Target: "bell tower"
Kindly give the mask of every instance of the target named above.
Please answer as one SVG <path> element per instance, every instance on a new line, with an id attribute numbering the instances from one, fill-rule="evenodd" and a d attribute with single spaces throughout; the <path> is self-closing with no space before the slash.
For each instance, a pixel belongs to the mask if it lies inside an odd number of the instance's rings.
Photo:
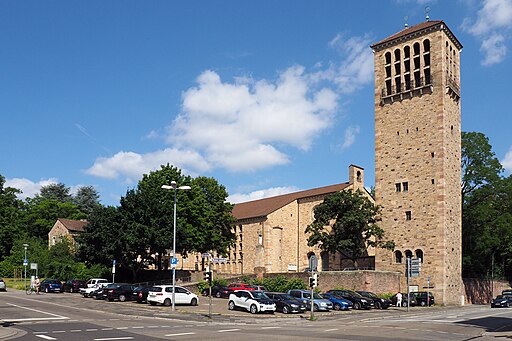
<path id="1" fill-rule="evenodd" d="M 428 21 L 406 28 L 371 46 L 374 53 L 375 93 L 375 181 L 376 203 L 382 207 L 382 220 L 379 225 L 385 230 L 387 238 L 396 241 L 395 251 L 376 249 L 376 269 L 403 272 L 402 291 L 407 291 L 405 276 L 406 259 L 412 257 L 422 258 L 420 277 L 410 278 L 411 291 L 431 291 L 439 304 L 461 304 L 462 291 L 461 264 L 461 124 L 460 97 L 460 54 L 462 45 L 443 21 Z"/>

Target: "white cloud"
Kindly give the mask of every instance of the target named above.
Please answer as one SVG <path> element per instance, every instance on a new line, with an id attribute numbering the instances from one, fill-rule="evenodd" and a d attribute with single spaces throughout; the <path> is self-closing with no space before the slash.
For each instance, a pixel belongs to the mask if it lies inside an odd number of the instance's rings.
<path id="1" fill-rule="evenodd" d="M 344 140 L 341 146 L 341 149 L 346 149 L 353 145 L 354 141 L 355 143 L 356 137 L 360 131 L 360 127 L 358 126 L 350 126 L 346 128 L 344 136 Z"/>
<path id="2" fill-rule="evenodd" d="M 481 8 L 477 13 L 476 19 L 472 18 L 465 18 L 462 27 L 466 31 L 478 38 L 481 42 L 480 49 L 484 55 L 483 65 L 490 65 L 498 63 L 504 60 L 507 50 L 506 43 L 512 27 L 512 0 L 484 0 Z"/>
<path id="3" fill-rule="evenodd" d="M 6 179 L 5 187 L 10 187 L 18 189 L 23 192 L 17 196 L 21 199 L 25 199 L 28 197 L 33 197 L 40 192 L 41 186 L 46 186 L 52 184 L 57 184 L 59 179 L 52 178 L 41 180 L 37 182 L 34 182 L 28 179 L 22 178 L 15 178 L 11 179 Z"/>
<path id="4" fill-rule="evenodd" d="M 512 173 L 512 147 L 510 147 L 503 160 L 501 160 L 501 163 L 507 172 Z"/>
<path id="5" fill-rule="evenodd" d="M 289 186 L 287 187 L 275 187 L 256 191 L 246 194 L 238 193 L 231 195 L 227 198 L 227 201 L 233 203 L 238 203 L 256 200 L 295 192 L 299 191 L 299 189 L 293 186 Z"/>
<path id="6" fill-rule="evenodd" d="M 158 169 L 162 165 L 168 163 L 185 170 L 190 168 L 205 172 L 210 168 L 205 161 L 197 152 L 193 151 L 180 150 L 171 148 L 166 149 L 150 153 L 142 154 L 131 152 L 120 152 L 109 158 L 102 157 L 97 159 L 92 167 L 84 171 L 88 174 L 103 178 L 114 179 L 123 176 L 128 180 L 139 179 L 144 174 L 152 170 Z"/>

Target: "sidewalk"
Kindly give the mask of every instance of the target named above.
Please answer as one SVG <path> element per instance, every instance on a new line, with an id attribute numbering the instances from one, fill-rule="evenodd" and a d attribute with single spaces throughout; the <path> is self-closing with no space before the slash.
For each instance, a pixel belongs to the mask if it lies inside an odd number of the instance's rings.
<path id="1" fill-rule="evenodd" d="M 15 328 L 14 329 L 14 325 L 10 325 L 7 323 L 3 323 L 2 319 L 1 321 L 0 319 L 0 340 L 8 339 L 15 336 L 19 333 L 21 333 L 21 331 Z"/>

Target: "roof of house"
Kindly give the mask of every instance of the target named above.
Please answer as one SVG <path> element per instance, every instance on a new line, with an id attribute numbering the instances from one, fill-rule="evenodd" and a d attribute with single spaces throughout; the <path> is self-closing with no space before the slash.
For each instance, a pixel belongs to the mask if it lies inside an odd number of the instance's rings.
<path id="1" fill-rule="evenodd" d="M 320 195 L 324 195 L 336 192 L 341 191 L 348 187 L 350 183 L 342 183 L 323 187 L 291 193 L 252 201 L 236 204 L 233 209 L 232 213 L 237 220 L 258 217 L 263 217 L 296 200 Z"/>
<path id="2" fill-rule="evenodd" d="M 460 49 L 462 49 L 462 45 L 453 34 L 447 26 L 442 20 L 434 20 L 432 21 L 426 21 L 416 25 L 409 27 L 407 27 L 396 33 L 370 46 L 373 50 L 390 45 L 397 40 L 408 37 L 412 35 L 419 34 L 423 31 L 425 31 L 432 28 L 445 30 L 447 34 L 456 46 Z"/>
<path id="3" fill-rule="evenodd" d="M 58 218 L 58 222 L 59 221 L 70 231 L 78 232 L 82 232 L 85 230 L 85 226 L 89 223 L 85 220 L 75 220 L 60 218 Z"/>

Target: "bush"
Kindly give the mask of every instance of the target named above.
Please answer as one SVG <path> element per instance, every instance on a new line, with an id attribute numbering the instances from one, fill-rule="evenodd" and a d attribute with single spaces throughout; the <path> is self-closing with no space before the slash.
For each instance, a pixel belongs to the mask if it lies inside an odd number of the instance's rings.
<path id="1" fill-rule="evenodd" d="M 268 291 L 275 292 L 286 292 L 292 289 L 307 289 L 307 285 L 299 278 L 293 278 L 289 279 L 282 275 L 277 275 L 279 276 L 265 278 L 261 279 L 247 277 L 245 283 L 256 285 L 261 285 L 266 287 Z"/>

